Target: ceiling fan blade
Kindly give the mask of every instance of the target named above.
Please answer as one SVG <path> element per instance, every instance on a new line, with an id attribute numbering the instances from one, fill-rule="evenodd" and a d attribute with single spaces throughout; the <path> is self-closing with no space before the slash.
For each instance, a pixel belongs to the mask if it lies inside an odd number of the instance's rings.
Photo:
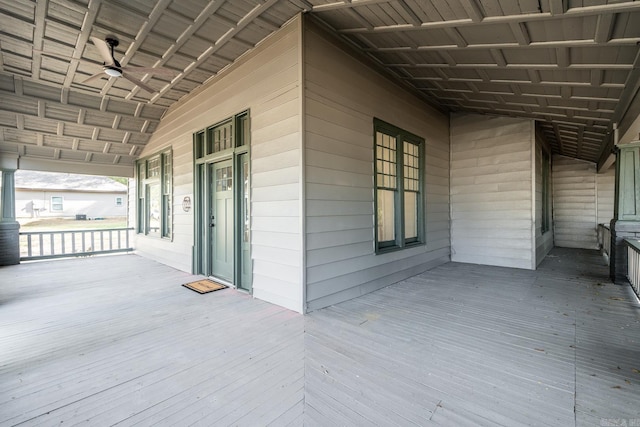
<path id="1" fill-rule="evenodd" d="M 126 72 L 135 73 L 141 73 L 161 75 L 174 76 L 179 73 L 174 70 L 166 68 L 140 67 L 133 66 L 126 66 L 121 69 Z"/>
<path id="2" fill-rule="evenodd" d="M 138 79 L 135 78 L 123 72 L 123 77 L 146 91 L 151 94 L 154 94 L 156 91 Z"/>
<path id="3" fill-rule="evenodd" d="M 93 81 L 97 80 L 104 76 L 104 74 L 105 73 L 101 72 L 93 75 L 86 79 L 82 82 L 84 84 L 89 83 Z"/>
<path id="4" fill-rule="evenodd" d="M 110 49 L 108 44 L 103 40 L 99 38 L 92 36 L 91 39 L 94 44 L 95 45 L 104 61 L 105 65 L 109 66 L 114 64 L 114 60 L 112 57 Z"/>

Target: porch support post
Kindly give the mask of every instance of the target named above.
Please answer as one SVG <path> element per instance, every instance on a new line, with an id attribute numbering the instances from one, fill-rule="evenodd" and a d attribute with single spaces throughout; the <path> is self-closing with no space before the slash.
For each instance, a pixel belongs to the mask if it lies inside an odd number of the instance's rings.
<path id="1" fill-rule="evenodd" d="M 15 171 L 17 168 L 17 157 L 13 159 L 4 158 L 0 164 L 0 171 L 2 175 L 2 184 L 0 188 L 0 266 L 19 264 L 20 260 L 19 237 L 19 230 L 20 226 L 15 217 Z"/>
<path id="2" fill-rule="evenodd" d="M 614 218 L 611 222 L 610 278 L 615 284 L 627 284 L 627 251 L 623 241 L 627 239 L 640 239 L 640 142 L 618 146 L 616 153 L 616 172 Z"/>

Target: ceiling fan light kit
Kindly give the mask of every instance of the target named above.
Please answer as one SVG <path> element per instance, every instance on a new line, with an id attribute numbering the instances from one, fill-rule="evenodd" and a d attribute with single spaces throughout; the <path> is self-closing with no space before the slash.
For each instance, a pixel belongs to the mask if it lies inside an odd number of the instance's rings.
<path id="1" fill-rule="evenodd" d="M 110 67 L 106 66 L 104 70 L 106 74 L 112 77 L 120 77 L 123 75 L 121 69 L 114 67 Z"/>

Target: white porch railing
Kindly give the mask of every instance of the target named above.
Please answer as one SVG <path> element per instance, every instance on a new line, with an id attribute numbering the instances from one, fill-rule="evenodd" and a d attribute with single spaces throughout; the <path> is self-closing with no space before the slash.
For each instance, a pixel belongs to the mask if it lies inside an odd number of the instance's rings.
<path id="1" fill-rule="evenodd" d="M 598 241 L 602 254 L 605 258 L 608 265 L 609 263 L 610 255 L 611 237 L 610 226 L 603 224 L 598 224 Z"/>
<path id="2" fill-rule="evenodd" d="M 625 239 L 625 244 L 627 245 L 628 257 L 627 277 L 631 285 L 635 292 L 640 299 L 640 241 L 634 240 Z"/>
<path id="3" fill-rule="evenodd" d="M 130 243 L 130 234 L 134 228 L 115 228 L 111 229 L 99 229 L 29 232 L 20 232 L 20 260 L 23 261 L 69 257 L 85 256 L 121 252 L 128 252 L 133 250 Z"/>

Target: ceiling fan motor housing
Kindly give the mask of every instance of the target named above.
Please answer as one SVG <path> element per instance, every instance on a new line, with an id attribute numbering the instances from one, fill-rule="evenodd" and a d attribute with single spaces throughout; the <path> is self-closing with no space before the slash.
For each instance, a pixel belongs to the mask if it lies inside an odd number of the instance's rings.
<path id="1" fill-rule="evenodd" d="M 116 62 L 116 66 L 105 66 L 104 70 L 106 74 L 112 77 L 121 77 L 122 75 L 122 71 L 119 67 L 120 64 Z"/>

